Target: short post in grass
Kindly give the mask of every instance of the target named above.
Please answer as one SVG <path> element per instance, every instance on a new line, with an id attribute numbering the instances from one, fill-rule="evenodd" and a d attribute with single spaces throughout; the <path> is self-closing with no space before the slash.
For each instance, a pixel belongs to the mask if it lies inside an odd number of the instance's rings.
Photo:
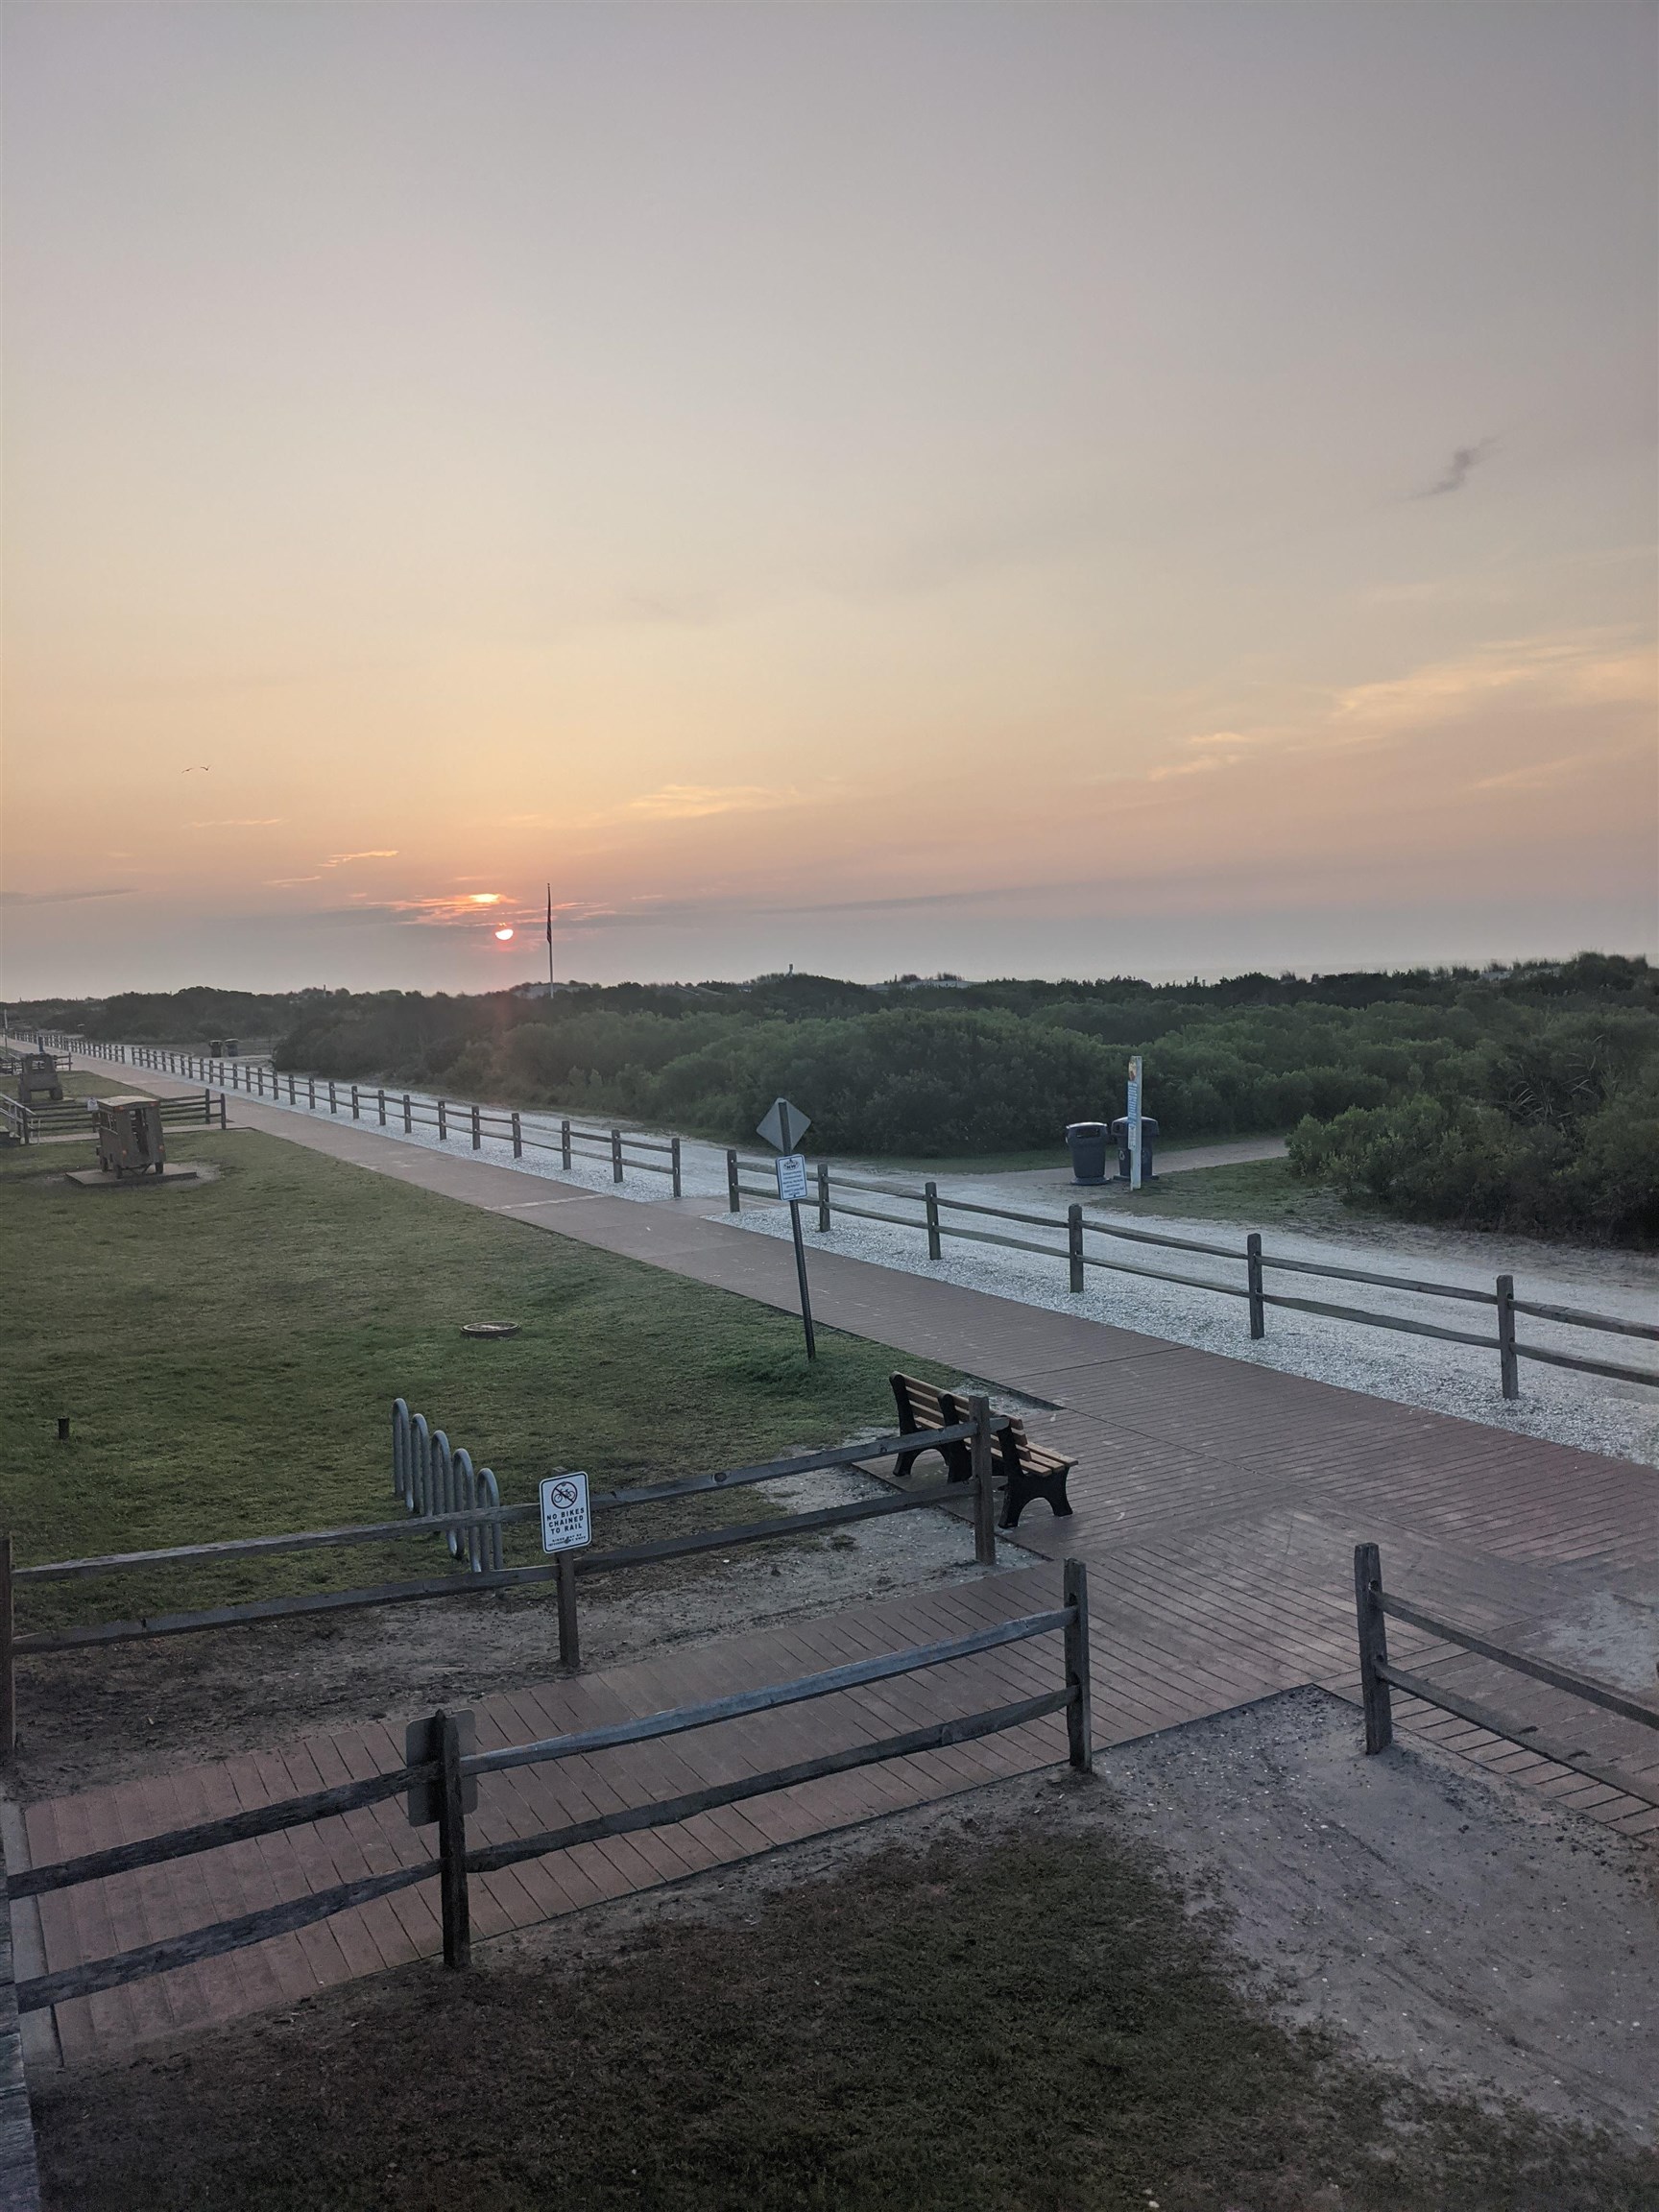
<path id="1" fill-rule="evenodd" d="M 1265 1332 L 1265 1318 L 1261 1234 L 1252 1232 L 1246 1238 L 1246 1252 L 1249 1333 L 1252 1340 L 1263 1339 Z"/>
<path id="2" fill-rule="evenodd" d="M 728 1196 L 729 1212 L 734 1214 L 740 1213 L 741 1199 L 737 1152 L 733 1149 L 727 1149 Z"/>
<path id="3" fill-rule="evenodd" d="M 466 1968 L 470 1962 L 469 1901 L 465 1858 L 466 1848 L 460 1735 L 455 1716 L 441 1712 L 435 1718 L 440 1777 L 438 1811 L 441 1869 L 441 1894 L 445 1964 L 451 1969 Z"/>
<path id="4" fill-rule="evenodd" d="M 623 1169 L 622 1134 L 618 1128 L 612 1128 L 611 1135 L 612 1164 L 613 1184 L 620 1185 L 624 1179 Z"/>
<path id="5" fill-rule="evenodd" d="M 1378 1670 L 1386 1668 L 1388 1661 L 1379 1547 L 1374 1544 L 1357 1545 L 1354 1563 L 1362 1700 L 1364 1714 L 1367 1754 L 1375 1754 L 1388 1747 L 1392 1740 L 1391 1691 L 1385 1675 Z"/>
<path id="6" fill-rule="evenodd" d="M 1092 1728 L 1089 1625 L 1086 1564 L 1080 1560 L 1067 1559 L 1063 1568 L 1063 1603 L 1069 1616 L 1063 1632 L 1064 1662 L 1069 1701 L 1067 1711 L 1070 1766 L 1077 1772 L 1092 1772 Z"/>
<path id="7" fill-rule="evenodd" d="M 1516 1345 L 1514 1288 L 1512 1276 L 1505 1274 L 1496 1277 L 1496 1302 L 1498 1335 L 1501 1361 L 1502 1394 L 1506 1401 L 1519 1399 L 1518 1359 Z"/>
<path id="8" fill-rule="evenodd" d="M 988 1397 L 979 1393 L 969 1398 L 970 1416 L 975 1428 L 969 1445 L 974 1487 L 974 1510 L 976 1563 L 982 1566 L 996 1566 L 994 1455 L 991 1407 Z"/>
<path id="9" fill-rule="evenodd" d="M 927 1254 L 930 1261 L 942 1260 L 942 1246 L 936 1181 L 928 1180 L 924 1187 L 926 1221 L 927 1243 Z"/>
<path id="10" fill-rule="evenodd" d="M 1083 1246 L 1083 1227 L 1081 1203 L 1073 1202 L 1068 1208 L 1069 1289 L 1072 1293 L 1081 1293 L 1085 1286 Z"/>
<path id="11" fill-rule="evenodd" d="M 677 1199 L 683 1196 L 681 1141 L 676 1135 L 670 1141 L 671 1195 Z"/>
<path id="12" fill-rule="evenodd" d="M 473 1104 L 470 1109 L 470 1123 L 471 1148 L 476 1151 L 481 1149 L 481 1117 L 479 1105 Z"/>
<path id="13" fill-rule="evenodd" d="M 222 1090 L 218 1099 L 219 1109 L 219 1126 L 222 1130 L 228 1127 L 228 1119 L 227 1099 Z"/>
<path id="14" fill-rule="evenodd" d="M 571 1168 L 572 1161 L 571 1123 L 567 1118 L 561 1121 L 561 1151 L 562 1166 L 566 1172 Z"/>
<path id="15" fill-rule="evenodd" d="M 831 1229 L 831 1207 L 829 1166 L 827 1163 L 821 1161 L 817 1166 L 816 1172 L 818 1214 L 818 1229 L 821 1234 L 829 1234 Z"/>
<path id="16" fill-rule="evenodd" d="M 520 1114 L 517 1109 L 511 1112 L 511 1131 L 513 1155 L 516 1160 L 522 1158 L 522 1134 Z"/>
<path id="17" fill-rule="evenodd" d="M 16 1717 L 13 1639 L 13 1580 L 12 1539 L 10 1533 L 0 1534 L 0 1757 L 11 1757 L 16 1749 Z"/>
<path id="18" fill-rule="evenodd" d="M 204 1126 L 210 1126 L 213 1118 L 213 1096 L 211 1091 L 204 1090 Z"/>

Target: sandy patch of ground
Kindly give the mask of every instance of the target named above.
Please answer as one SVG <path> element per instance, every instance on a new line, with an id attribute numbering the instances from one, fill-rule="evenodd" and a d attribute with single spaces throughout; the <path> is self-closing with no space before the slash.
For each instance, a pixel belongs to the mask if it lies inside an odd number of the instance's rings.
<path id="1" fill-rule="evenodd" d="M 1431 2090 L 1498 2104 L 1512 2098 L 1537 2112 L 1651 2143 L 1659 2131 L 1659 1863 L 1649 1849 L 1417 1743 L 1367 1759 L 1358 1709 L 1325 1692 L 1307 1687 L 1099 1753 L 1093 1784 L 1061 1770 L 973 1791 L 559 1921 L 486 1945 L 478 1960 L 506 1966 L 527 1954 L 566 1960 L 606 1955 L 657 1916 L 738 1917 L 763 1893 L 828 1874 L 873 1851 L 966 1833 L 984 1843 L 1028 1824 L 1048 1832 L 1106 1825 L 1161 1852 L 1187 1892 L 1190 1910 L 1220 1911 L 1244 1974 L 1265 1985 L 1281 2017 L 1334 2031 L 1367 2059 L 1399 2070 Z"/>

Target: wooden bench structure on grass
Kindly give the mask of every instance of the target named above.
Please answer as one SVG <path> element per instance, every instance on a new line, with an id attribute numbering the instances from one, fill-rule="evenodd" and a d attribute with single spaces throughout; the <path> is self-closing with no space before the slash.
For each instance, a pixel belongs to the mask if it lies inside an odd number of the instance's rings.
<path id="1" fill-rule="evenodd" d="M 1014 1529 L 1025 1505 L 1038 1496 L 1046 1500 L 1057 1518 L 1072 1514 L 1065 1486 L 1073 1460 L 1031 1444 L 1020 1418 L 1011 1416 L 995 1440 L 1004 1484 L 999 1528 Z M 925 1438 L 927 1431 L 964 1425 L 974 1418 L 963 1395 L 940 1390 L 919 1379 L 896 1372 L 890 1376 L 902 1434 Z M 895 1477 L 902 1479 L 925 1451 L 936 1450 L 946 1461 L 950 1481 L 972 1480 L 971 1449 L 967 1441 L 936 1446 L 920 1440 L 915 1449 L 904 1452 L 896 1460 Z"/>

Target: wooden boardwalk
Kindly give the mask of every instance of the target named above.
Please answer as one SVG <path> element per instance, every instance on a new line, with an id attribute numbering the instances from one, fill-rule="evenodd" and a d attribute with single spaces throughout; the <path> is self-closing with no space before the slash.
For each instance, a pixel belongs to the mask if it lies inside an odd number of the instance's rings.
<path id="1" fill-rule="evenodd" d="M 1362 1538 L 1381 1543 L 1387 1586 L 1501 1639 L 1546 1654 L 1608 1605 L 1659 1598 L 1659 1477 L 1653 1470 L 1400 1406 L 976 1292 L 815 1253 L 813 1296 L 824 1320 L 988 1380 L 1026 1398 L 1031 1435 L 1076 1455 L 1071 1520 L 1030 1506 L 1000 1573 L 487 1700 L 477 1709 L 481 1748 L 627 1717 L 950 1635 L 1057 1602 L 1061 1556 L 1090 1563 L 1096 1743 L 1112 1743 L 1313 1680 L 1351 1697 L 1357 1688 L 1351 1550 Z M 469 1838 L 482 1843 L 666 1795 L 1054 1686 L 1058 1637 L 686 1737 L 486 1779 Z M 1059 1718 L 1000 1737 L 792 1790 L 661 1830 L 586 1846 L 474 1882 L 474 1931 L 486 1936 L 1064 1757 Z M 397 1800 L 309 1828 L 12 1908 L 18 1976 L 49 1971 L 429 1855 L 432 1832 L 410 1829 Z M 435 1896 L 423 1886 L 256 1948 L 60 2007 L 24 2022 L 30 2064 L 99 2059 L 438 1952 Z M 276 1113 L 261 1125 L 363 1165 L 769 1303 L 793 1303 L 789 1250 L 682 1207 L 577 1196 L 496 1167 Z M 401 1726 L 384 1722 L 310 1736 L 281 1750 L 4 1810 L 6 1862 L 14 1869 L 382 1770 L 401 1762 Z M 1659 1737 L 1395 1628 L 1394 1654 L 1659 1787 Z M 1402 1698 L 1400 1722 L 1632 1835 L 1659 1831 L 1659 1810 Z"/>

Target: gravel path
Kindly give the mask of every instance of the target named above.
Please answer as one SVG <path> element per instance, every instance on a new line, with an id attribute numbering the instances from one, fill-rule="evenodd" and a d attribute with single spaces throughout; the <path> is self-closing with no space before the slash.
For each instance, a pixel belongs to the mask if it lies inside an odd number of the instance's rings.
<path id="1" fill-rule="evenodd" d="M 927 1261 L 921 1201 L 897 1195 L 918 1190 L 918 1179 L 854 1171 L 889 1193 L 854 1202 L 904 1217 L 905 1227 L 838 1215 L 829 1236 L 817 1233 L 815 1207 L 802 1208 L 808 1242 L 894 1269 L 941 1279 L 1407 1404 L 1609 1455 L 1659 1465 L 1659 1388 L 1573 1373 L 1523 1359 L 1521 1400 L 1502 1399 L 1496 1352 L 1271 1308 L 1264 1341 L 1249 1340 L 1244 1298 L 1090 1266 L 1081 1295 L 1067 1290 L 1063 1191 L 1035 1196 L 1027 1174 L 939 1176 L 940 1195 L 1051 1218 L 1052 1229 L 945 1214 L 947 1223 L 1009 1235 L 1049 1247 L 1040 1255 L 948 1235 L 942 1261 Z M 1488 1294 L 1501 1268 L 1514 1274 L 1518 1298 L 1647 1323 L 1659 1322 L 1659 1258 L 1359 1220 L 1337 1236 L 1276 1227 L 1263 1233 L 1267 1257 L 1386 1273 L 1407 1273 Z M 648 1204 L 669 1197 L 669 1178 L 627 1156 L 624 1184 L 614 1185 L 608 1152 L 560 1167 L 558 1114 L 522 1113 L 525 1156 L 516 1162 L 508 1139 L 485 1134 L 476 1157 L 558 1182 Z M 1165 1217 L 1169 1237 L 1225 1247 L 1227 1259 L 1090 1234 L 1090 1256 L 1174 1271 L 1237 1292 L 1244 1283 L 1241 1225 L 1172 1213 Z M 1489 1335 L 1495 1327 L 1490 1308 L 1275 1270 L 1268 1265 L 1268 1293 L 1307 1297 Z M 1659 1346 L 1523 1316 L 1520 1342 L 1659 1372 Z M 725 1149 L 688 1139 L 682 1145 L 684 1197 L 701 1212 L 724 1214 L 727 1185 Z M 788 1216 L 781 1207 L 746 1197 L 738 1225 L 754 1234 L 787 1237 Z M 437 1148 L 436 1129 L 418 1123 L 407 1137 L 389 1098 L 387 1138 Z M 452 1112 L 449 1150 L 472 1149 L 464 1112 Z M 373 1094 L 363 1094 L 363 1125 L 378 1127 Z M 341 1118 L 349 1118 L 349 1088 L 341 1086 Z"/>

